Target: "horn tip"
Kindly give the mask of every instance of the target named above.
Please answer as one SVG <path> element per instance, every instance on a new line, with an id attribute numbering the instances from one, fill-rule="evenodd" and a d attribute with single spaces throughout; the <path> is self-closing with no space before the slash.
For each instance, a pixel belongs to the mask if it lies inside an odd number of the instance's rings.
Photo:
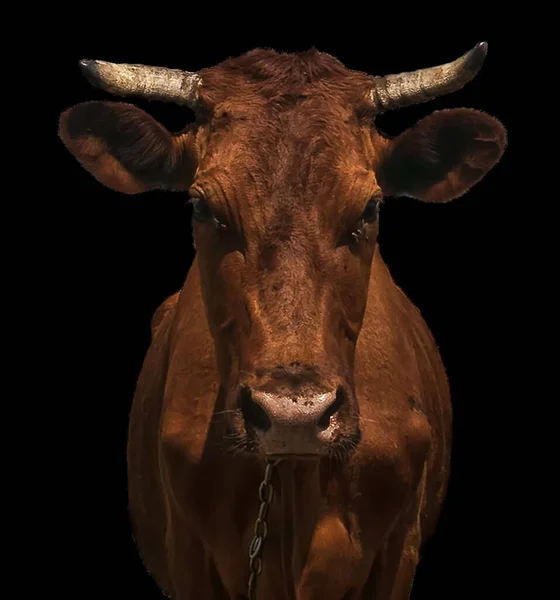
<path id="1" fill-rule="evenodd" d="M 96 64 L 94 60 L 87 59 L 83 59 L 79 61 L 79 65 L 80 69 L 85 70 L 89 69 Z"/>
<path id="2" fill-rule="evenodd" d="M 465 56 L 464 68 L 466 68 L 466 71 L 476 74 L 482 66 L 487 54 L 488 46 L 488 42 L 480 42 L 473 47 Z"/>
<path id="3" fill-rule="evenodd" d="M 88 81 L 92 86 L 100 87 L 101 83 L 99 76 L 97 61 L 88 59 L 83 59 L 79 61 L 79 66 L 82 73 Z"/>
<path id="4" fill-rule="evenodd" d="M 480 42 L 475 45 L 473 49 L 469 53 L 471 58 L 481 63 L 485 58 L 487 54 L 488 48 L 488 42 Z"/>
<path id="5" fill-rule="evenodd" d="M 484 56 L 487 54 L 488 48 L 488 43 L 485 41 L 477 43 L 474 49 L 477 53 Z"/>

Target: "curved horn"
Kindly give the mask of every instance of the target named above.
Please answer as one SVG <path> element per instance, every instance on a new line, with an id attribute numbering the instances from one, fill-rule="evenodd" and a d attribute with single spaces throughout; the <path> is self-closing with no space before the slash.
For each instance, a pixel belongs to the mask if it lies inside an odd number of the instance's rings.
<path id="1" fill-rule="evenodd" d="M 102 61 L 84 59 L 80 61 L 80 67 L 84 75 L 92 85 L 114 94 L 123 96 L 130 95 L 141 96 L 148 99 L 175 103 L 195 107 L 198 97 L 198 89 L 201 79 L 198 74 L 174 69 L 131 64 L 118 64 Z"/>
<path id="2" fill-rule="evenodd" d="M 425 102 L 460 89 L 474 78 L 480 69 L 487 53 L 488 46 L 486 42 L 481 42 L 455 61 L 439 66 L 400 74 L 374 78 L 374 86 L 371 92 L 371 99 L 376 109 L 381 112 Z"/>

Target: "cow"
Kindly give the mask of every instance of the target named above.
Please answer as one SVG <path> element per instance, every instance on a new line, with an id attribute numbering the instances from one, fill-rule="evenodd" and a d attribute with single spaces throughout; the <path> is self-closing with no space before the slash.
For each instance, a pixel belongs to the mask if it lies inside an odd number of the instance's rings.
<path id="1" fill-rule="evenodd" d="M 156 310 L 151 322 L 152 338 L 137 383 L 130 419 L 127 455 L 130 525 L 144 565 L 163 592 L 176 600 L 407 600 L 411 591 L 421 549 L 435 531 L 447 492 L 452 438 L 452 410 L 448 380 L 437 343 L 418 309 L 394 282 L 377 245 L 381 205 L 400 196 L 441 204 L 463 195 L 499 162 L 507 145 L 507 131 L 499 120 L 479 110 L 459 108 L 434 111 L 398 135 L 386 135 L 375 126 L 376 116 L 457 91 L 474 78 L 484 62 L 488 44 L 480 43 L 456 60 L 439 66 L 380 77 L 346 68 L 337 58 L 314 49 L 291 54 L 260 48 L 198 72 L 85 59 L 79 65 L 88 82 L 112 94 L 178 104 L 194 112 L 195 120 L 174 134 L 141 109 L 122 100 L 84 102 L 66 109 L 59 118 L 59 136 L 66 147 L 89 173 L 105 186 L 128 195 L 158 189 L 184 193 L 192 207 L 192 231 L 196 254 L 182 287 Z"/>

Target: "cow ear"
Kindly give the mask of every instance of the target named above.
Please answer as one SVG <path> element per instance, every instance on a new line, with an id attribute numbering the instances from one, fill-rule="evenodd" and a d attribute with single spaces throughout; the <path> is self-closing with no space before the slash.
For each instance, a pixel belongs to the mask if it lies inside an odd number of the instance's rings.
<path id="1" fill-rule="evenodd" d="M 460 196 L 484 177 L 500 159 L 507 145 L 507 132 L 503 125 L 496 119 L 485 113 L 470 109 L 462 108 L 434 112 L 391 141 L 388 152 L 382 162 L 379 172 L 379 182 L 386 196 L 407 196 L 429 202 L 445 202 Z"/>
<path id="2" fill-rule="evenodd" d="M 148 114 L 133 105 L 119 102 L 102 102 L 96 101 L 78 104 L 62 113 L 59 122 L 59 136 L 67 148 L 77 159 L 87 171 L 103 184 L 116 191 L 134 194 L 156 189 L 187 189 L 192 181 L 194 166 L 186 147 L 189 141 L 189 135 L 173 135 L 163 126 Z"/>

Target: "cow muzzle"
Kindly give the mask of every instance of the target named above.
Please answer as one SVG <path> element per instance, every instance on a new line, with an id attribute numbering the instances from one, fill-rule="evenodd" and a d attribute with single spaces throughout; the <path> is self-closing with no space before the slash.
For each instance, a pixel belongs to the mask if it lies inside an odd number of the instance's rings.
<path id="1" fill-rule="evenodd" d="M 238 404 L 247 434 L 255 437 L 265 455 L 269 457 L 282 457 L 291 456 L 303 458 L 309 458 L 327 454 L 331 445 L 335 443 L 341 430 L 340 413 L 347 405 L 347 394 L 341 386 L 335 391 L 324 391 L 308 390 L 291 393 L 284 390 L 278 393 L 253 389 L 247 386 L 242 386 L 239 393 Z"/>

